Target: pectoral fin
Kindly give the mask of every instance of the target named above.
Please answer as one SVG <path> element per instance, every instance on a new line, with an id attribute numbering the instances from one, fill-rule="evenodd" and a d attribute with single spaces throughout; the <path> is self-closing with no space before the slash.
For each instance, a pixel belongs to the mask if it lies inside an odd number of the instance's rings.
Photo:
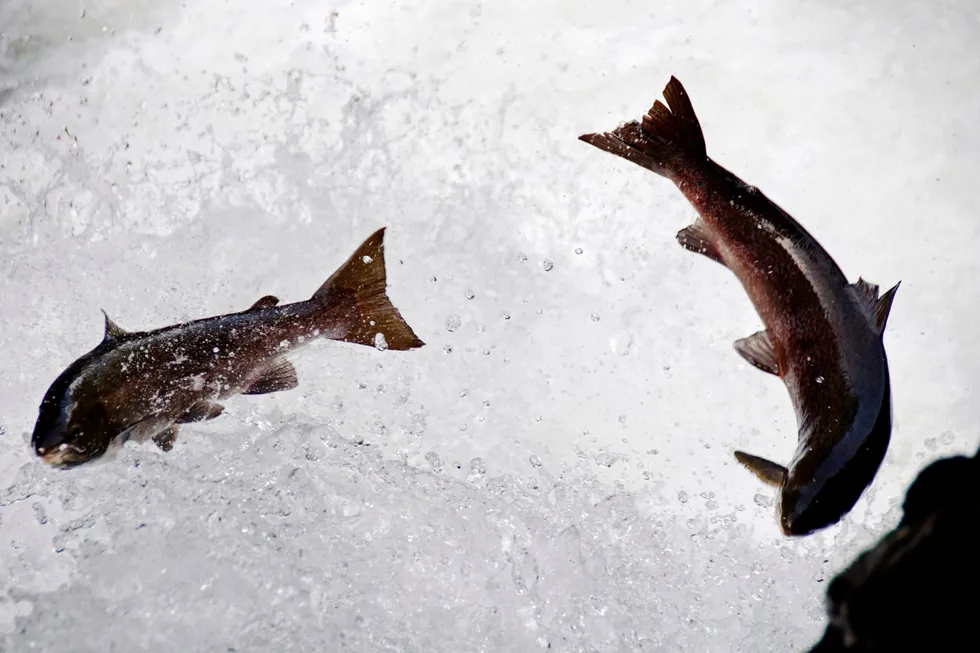
<path id="1" fill-rule="evenodd" d="M 162 451 L 167 452 L 171 451 L 176 440 L 179 428 L 174 425 L 167 428 L 153 436 L 152 440 Z"/>
<path id="2" fill-rule="evenodd" d="M 778 464 L 763 458 L 735 450 L 734 454 L 737 460 L 746 467 L 765 483 L 777 487 L 781 485 L 787 473 L 787 469 Z"/>
<path id="3" fill-rule="evenodd" d="M 699 217 L 694 223 L 682 229 L 677 233 L 676 238 L 682 246 L 690 251 L 701 254 L 720 264 L 724 265 L 720 254 L 714 244 L 704 224 Z"/>
<path id="4" fill-rule="evenodd" d="M 224 406 L 219 404 L 205 401 L 200 401 L 192 406 L 187 412 L 177 420 L 177 423 L 182 424 L 209 420 L 217 417 L 224 411 Z"/>
<path id="5" fill-rule="evenodd" d="M 767 331 L 763 330 L 748 337 L 735 341 L 734 348 L 744 359 L 759 369 L 779 377 L 778 363 L 776 358 L 772 341 Z"/>
<path id="6" fill-rule="evenodd" d="M 295 367 L 288 360 L 280 360 L 255 380 L 242 394 L 257 395 L 293 389 L 299 385 Z"/>

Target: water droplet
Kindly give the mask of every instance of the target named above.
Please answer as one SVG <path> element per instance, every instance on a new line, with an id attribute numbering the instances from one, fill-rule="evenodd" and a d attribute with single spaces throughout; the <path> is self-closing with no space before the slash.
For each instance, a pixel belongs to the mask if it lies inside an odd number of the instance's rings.
<path id="1" fill-rule="evenodd" d="M 505 311 L 501 312 L 501 317 L 505 320 L 510 320 L 511 316 L 509 312 Z"/>
<path id="2" fill-rule="evenodd" d="M 488 400 L 484 400 L 483 402 L 483 406 L 485 407 L 489 407 L 490 403 L 490 401 Z"/>
<path id="3" fill-rule="evenodd" d="M 450 314 L 446 319 L 445 323 L 445 327 L 447 331 L 452 332 L 456 331 L 461 325 L 461 316 L 454 314 Z"/>
<path id="4" fill-rule="evenodd" d="M 388 349 L 388 344 L 383 334 L 379 332 L 375 336 L 374 341 L 374 345 L 376 349 L 380 351 L 384 351 Z"/>
<path id="5" fill-rule="evenodd" d="M 687 492 L 683 490 L 678 492 L 677 498 L 680 503 L 685 504 L 689 501 L 689 496 Z"/>
<path id="6" fill-rule="evenodd" d="M 530 464 L 535 467 L 539 467 L 543 464 L 542 463 L 540 459 L 537 455 L 531 455 L 529 459 Z"/>
<path id="7" fill-rule="evenodd" d="M 372 256 L 367 255 L 363 255 L 362 258 L 363 263 L 367 264 L 372 262 L 373 260 Z"/>
<path id="8" fill-rule="evenodd" d="M 469 472 L 471 477 L 481 477 L 485 475 L 487 471 L 485 463 L 483 462 L 481 458 L 478 457 L 471 460 L 469 466 Z"/>
<path id="9" fill-rule="evenodd" d="M 816 383 L 821 384 L 825 381 L 823 380 L 825 380 L 823 376 L 820 376 L 816 377 Z"/>
<path id="10" fill-rule="evenodd" d="M 478 332 L 481 333 L 485 332 L 486 328 L 485 325 L 481 324 L 478 324 L 477 329 Z"/>
<path id="11" fill-rule="evenodd" d="M 607 452 L 604 452 L 596 455 L 595 460 L 596 464 L 603 467 L 610 468 L 615 464 L 616 460 L 615 456 Z"/>
<path id="12" fill-rule="evenodd" d="M 600 316 L 597 312 L 593 312 L 590 316 L 592 321 L 594 322 L 598 322 L 600 320 Z"/>
<path id="13" fill-rule="evenodd" d="M 430 276 L 430 281 L 433 282 L 437 282 L 437 278 L 436 276 L 432 276 L 431 278 Z"/>
<path id="14" fill-rule="evenodd" d="M 468 427 L 465 423 L 459 426 L 459 430 L 462 432 L 463 432 L 467 431 Z"/>
<path id="15" fill-rule="evenodd" d="M 471 300 L 475 297 L 475 293 L 472 289 L 467 289 L 465 293 L 465 297 L 467 300 Z"/>
<path id="16" fill-rule="evenodd" d="M 618 421 L 623 424 L 625 424 L 627 419 L 627 416 L 624 414 L 618 416 Z"/>
<path id="17" fill-rule="evenodd" d="M 468 394 L 468 390 L 466 389 L 464 389 L 460 391 L 459 396 L 462 397 L 466 397 Z"/>
<path id="18" fill-rule="evenodd" d="M 518 257 L 519 261 L 523 263 L 527 261 L 528 257 L 524 254 L 522 253 L 518 255 Z"/>
<path id="19" fill-rule="evenodd" d="M 442 467 L 442 463 L 438 455 L 434 452 L 431 451 L 425 454 L 425 459 L 435 471 L 439 471 Z"/>
<path id="20" fill-rule="evenodd" d="M 544 271 L 548 272 L 552 270 L 554 266 L 554 262 L 553 261 L 549 259 L 545 259 L 542 264 Z"/>
<path id="21" fill-rule="evenodd" d="M 575 252 L 577 255 L 581 255 L 583 253 L 583 249 L 580 247 L 576 248 L 575 247 Z"/>
<path id="22" fill-rule="evenodd" d="M 453 352 L 453 348 L 451 346 L 447 345 L 445 346 L 444 347 L 444 353 L 449 354 Z"/>
<path id="23" fill-rule="evenodd" d="M 483 355 L 488 356 L 489 356 L 491 352 L 490 351 L 489 349 L 484 349 L 483 351 Z"/>
<path id="24" fill-rule="evenodd" d="M 770 497 L 760 493 L 754 495 L 753 500 L 755 504 L 761 507 L 768 507 L 772 505 L 772 500 Z"/>
<path id="25" fill-rule="evenodd" d="M 536 415 L 534 419 L 535 419 L 535 422 L 540 422 L 543 420 L 543 416 L 539 415 Z"/>

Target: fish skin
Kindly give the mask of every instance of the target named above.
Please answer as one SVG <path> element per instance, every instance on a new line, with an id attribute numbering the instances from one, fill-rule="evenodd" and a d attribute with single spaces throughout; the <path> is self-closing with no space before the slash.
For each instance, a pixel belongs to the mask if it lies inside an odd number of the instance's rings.
<path id="1" fill-rule="evenodd" d="M 296 385 L 295 370 L 284 356 L 320 337 L 392 350 L 407 350 L 425 346 L 387 298 L 382 228 L 370 236 L 357 250 L 308 300 L 282 305 L 275 296 L 265 296 L 244 311 L 187 322 L 145 332 L 126 332 L 106 316 L 105 338 L 96 348 L 76 360 L 55 380 L 43 398 L 32 438 L 32 448 L 45 462 L 60 467 L 72 467 L 101 456 L 117 436 L 153 439 L 164 451 L 172 448 L 178 423 L 215 419 L 223 409 L 219 401 L 237 394 L 258 394 L 288 389 Z M 376 339 L 379 332 L 385 338 L 383 344 Z"/>
<path id="2" fill-rule="evenodd" d="M 803 536 L 838 522 L 853 506 L 877 473 L 890 441 L 892 415 L 889 370 L 882 339 L 888 313 L 898 284 L 879 299 L 878 287 L 861 280 L 851 285 L 829 254 L 797 221 L 758 190 L 707 157 L 703 134 L 685 89 L 674 76 L 663 90 L 667 105 L 657 100 L 640 122 L 632 121 L 606 133 L 584 134 L 580 140 L 636 163 L 673 181 L 701 215 L 694 224 L 678 232 L 680 244 L 725 266 L 739 279 L 765 326 L 766 342 L 739 341 L 735 348 L 751 363 L 780 377 L 787 388 L 798 422 L 798 447 L 787 468 L 752 455 L 735 452 L 739 460 L 767 482 L 780 484 L 776 516 L 785 535 Z"/>

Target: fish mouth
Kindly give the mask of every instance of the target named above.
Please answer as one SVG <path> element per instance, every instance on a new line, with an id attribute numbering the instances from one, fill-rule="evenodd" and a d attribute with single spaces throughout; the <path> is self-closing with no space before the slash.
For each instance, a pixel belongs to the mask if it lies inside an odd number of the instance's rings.
<path id="1" fill-rule="evenodd" d="M 90 459 L 92 455 L 73 445 L 69 444 L 63 444 L 46 451 L 42 450 L 38 450 L 38 455 L 48 464 L 55 467 L 66 469 L 80 465 Z"/>

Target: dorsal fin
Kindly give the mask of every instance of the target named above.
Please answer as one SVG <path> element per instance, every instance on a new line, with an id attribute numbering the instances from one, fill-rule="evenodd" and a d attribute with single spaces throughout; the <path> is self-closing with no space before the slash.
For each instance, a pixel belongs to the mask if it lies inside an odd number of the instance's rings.
<path id="1" fill-rule="evenodd" d="M 105 327 L 104 340 L 111 340 L 121 338 L 129 333 L 117 325 L 108 315 L 103 309 L 102 311 L 105 318 Z"/>
<path id="2" fill-rule="evenodd" d="M 263 309 L 273 307 L 279 304 L 280 300 L 276 297 L 271 295 L 267 295 L 256 301 L 248 310 Z"/>

